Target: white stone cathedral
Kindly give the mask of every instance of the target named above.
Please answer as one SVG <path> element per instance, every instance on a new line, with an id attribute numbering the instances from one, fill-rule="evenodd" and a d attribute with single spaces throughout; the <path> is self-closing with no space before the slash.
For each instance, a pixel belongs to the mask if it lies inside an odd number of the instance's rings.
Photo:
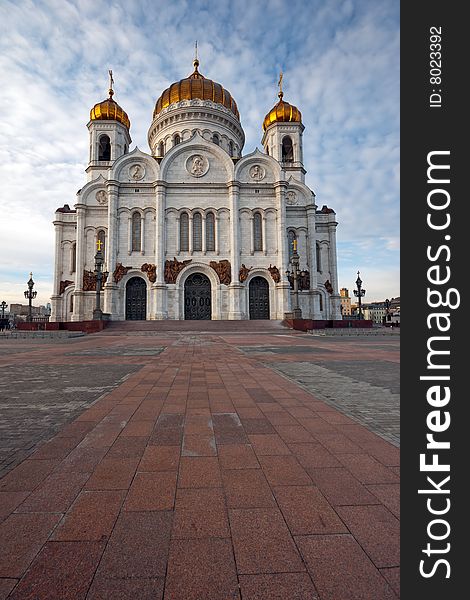
<path id="1" fill-rule="evenodd" d="M 277 104 L 268 112 L 263 123 L 262 151 L 242 155 L 245 138 L 235 100 L 223 86 L 201 75 L 196 58 L 192 74 L 167 88 L 157 100 L 148 134 L 150 153 L 129 149 L 131 142 L 129 116 L 115 101 L 111 75 L 109 97 L 92 108 L 89 123 L 89 159 L 86 184 L 79 190 L 74 210 L 67 205 L 55 211 L 55 270 L 51 321 L 80 321 L 92 319 L 96 296 L 95 254 L 101 246 L 105 275 L 101 297 L 103 310 L 111 320 L 201 319 L 281 319 L 295 307 L 291 260 L 295 239 L 301 267 L 298 297 L 304 319 L 341 319 L 337 277 L 336 240 L 336 214 L 330 207 L 317 208 L 314 193 L 306 186 L 302 144 L 303 126 L 299 109 L 283 100 L 282 87 Z"/>

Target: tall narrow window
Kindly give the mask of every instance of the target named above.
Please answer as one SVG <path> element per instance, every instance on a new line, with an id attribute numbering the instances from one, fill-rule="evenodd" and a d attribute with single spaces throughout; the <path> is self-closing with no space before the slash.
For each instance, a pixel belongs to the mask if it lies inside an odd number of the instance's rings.
<path id="1" fill-rule="evenodd" d="M 294 242 L 297 238 L 296 233 L 292 230 L 288 232 L 288 236 L 289 256 L 289 261 L 291 261 L 293 253 L 294 247 Z"/>
<path id="2" fill-rule="evenodd" d="M 317 241 L 316 246 L 316 255 L 317 271 L 320 272 L 322 271 L 321 264 L 321 253 L 320 246 Z"/>
<path id="3" fill-rule="evenodd" d="M 321 293 L 319 296 L 319 307 L 320 311 L 323 311 L 323 299 Z"/>
<path id="4" fill-rule="evenodd" d="M 232 141 L 230 141 L 229 144 L 229 153 L 231 157 L 233 157 L 235 156 L 234 151 L 234 145 Z"/>
<path id="5" fill-rule="evenodd" d="M 73 274 L 76 270 L 76 243 L 75 241 L 72 245 L 71 254 L 71 271 Z"/>
<path id="6" fill-rule="evenodd" d="M 100 242 L 99 246 L 101 250 L 104 259 L 105 257 L 105 246 L 106 236 L 105 231 L 101 230 L 98 233 L 97 237 L 97 241 Z M 98 248 L 98 243 L 97 245 L 97 250 Z"/>
<path id="7" fill-rule="evenodd" d="M 185 252 L 189 251 L 189 218 L 187 213 L 182 213 L 180 217 L 180 251 Z"/>
<path id="8" fill-rule="evenodd" d="M 98 160 L 103 161 L 107 161 L 111 160 L 111 149 L 110 138 L 106 135 L 102 135 L 99 140 L 99 145 Z"/>
<path id="9" fill-rule="evenodd" d="M 262 218 L 260 213 L 255 213 L 253 218 L 254 238 L 254 251 L 262 251 L 263 249 L 262 223 Z"/>
<path id="10" fill-rule="evenodd" d="M 216 133 L 214 133 L 212 137 L 212 141 L 217 145 L 220 145 L 220 139 L 218 134 Z"/>
<path id="11" fill-rule="evenodd" d="M 158 155 L 159 157 L 163 157 L 164 155 L 164 146 L 163 142 L 160 142 L 158 148 Z"/>
<path id="12" fill-rule="evenodd" d="M 193 251 L 202 251 L 202 217 L 200 213 L 195 213 L 193 216 Z"/>
<path id="13" fill-rule="evenodd" d="M 282 141 L 282 162 L 293 162 L 294 158 L 293 153 L 293 147 L 292 140 L 289 136 L 285 136 Z"/>
<path id="14" fill-rule="evenodd" d="M 70 308 L 69 306 L 70 312 L 73 312 L 73 299 L 74 297 L 72 293 L 70 296 Z"/>
<path id="15" fill-rule="evenodd" d="M 208 213 L 206 216 L 206 251 L 215 251 L 215 218 L 213 213 Z"/>
<path id="16" fill-rule="evenodd" d="M 176 145 L 181 143 L 181 139 L 179 134 L 175 134 L 175 135 L 173 139 L 173 145 L 176 146 Z"/>
<path id="17" fill-rule="evenodd" d="M 131 251 L 141 251 L 141 217 L 140 213 L 136 212 L 132 216 L 132 228 L 131 245 L 132 243 Z"/>

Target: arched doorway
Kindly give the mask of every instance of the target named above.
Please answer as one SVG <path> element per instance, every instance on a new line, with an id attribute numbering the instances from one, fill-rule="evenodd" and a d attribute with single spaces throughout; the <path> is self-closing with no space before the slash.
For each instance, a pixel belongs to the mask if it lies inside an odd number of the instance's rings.
<path id="1" fill-rule="evenodd" d="M 145 281 L 140 277 L 133 277 L 126 283 L 126 320 L 146 320 L 147 288 Z"/>
<path id="2" fill-rule="evenodd" d="M 194 273 L 187 278 L 184 284 L 184 316 L 185 320 L 211 320 L 211 284 L 208 277 L 201 273 Z"/>
<path id="3" fill-rule="evenodd" d="M 256 319 L 270 319 L 269 294 L 269 284 L 265 278 L 258 276 L 251 279 L 249 286 L 249 318 L 253 320 Z"/>

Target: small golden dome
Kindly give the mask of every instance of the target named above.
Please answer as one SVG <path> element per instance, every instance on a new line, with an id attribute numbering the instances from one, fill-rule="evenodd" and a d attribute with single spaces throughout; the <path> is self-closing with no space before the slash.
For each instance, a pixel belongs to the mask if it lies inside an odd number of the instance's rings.
<path id="1" fill-rule="evenodd" d="M 239 112 L 235 101 L 227 90 L 224 89 L 222 85 L 204 77 L 198 70 L 199 62 L 196 57 L 193 63 L 194 67 L 194 72 L 186 78 L 174 83 L 161 94 L 156 103 L 153 115 L 153 119 L 164 109 L 171 104 L 184 100 L 190 100 L 194 99 L 209 100 L 217 104 L 221 104 L 230 110 L 239 120 Z"/>
<path id="2" fill-rule="evenodd" d="M 273 107 L 265 117 L 263 123 L 263 130 L 265 131 L 271 123 L 280 122 L 297 122 L 301 123 L 301 113 L 297 107 L 288 103 L 283 101 L 283 92 L 281 91 L 278 95 L 280 99 L 278 103 Z"/>
<path id="3" fill-rule="evenodd" d="M 119 122 L 129 129 L 130 127 L 130 121 L 127 114 L 112 98 L 114 92 L 110 86 L 109 93 L 109 98 L 95 105 L 90 112 L 90 120 L 94 121 L 97 120 L 115 120 Z"/>

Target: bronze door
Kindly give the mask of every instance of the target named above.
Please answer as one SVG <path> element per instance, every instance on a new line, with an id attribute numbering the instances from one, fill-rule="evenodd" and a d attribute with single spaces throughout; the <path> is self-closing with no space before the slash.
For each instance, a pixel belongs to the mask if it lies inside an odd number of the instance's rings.
<path id="1" fill-rule="evenodd" d="M 187 278 L 184 285 L 184 305 L 185 311 L 184 316 L 185 320 L 211 320 L 211 283 L 207 276 L 200 273 L 194 273 Z"/>
<path id="2" fill-rule="evenodd" d="M 254 277 L 249 284 L 249 315 L 251 320 L 260 319 L 270 319 L 269 298 L 269 285 L 266 279 L 262 277 Z"/>
<path id="3" fill-rule="evenodd" d="M 133 277 L 126 283 L 126 320 L 146 320 L 147 287 L 145 281 L 139 277 Z"/>

